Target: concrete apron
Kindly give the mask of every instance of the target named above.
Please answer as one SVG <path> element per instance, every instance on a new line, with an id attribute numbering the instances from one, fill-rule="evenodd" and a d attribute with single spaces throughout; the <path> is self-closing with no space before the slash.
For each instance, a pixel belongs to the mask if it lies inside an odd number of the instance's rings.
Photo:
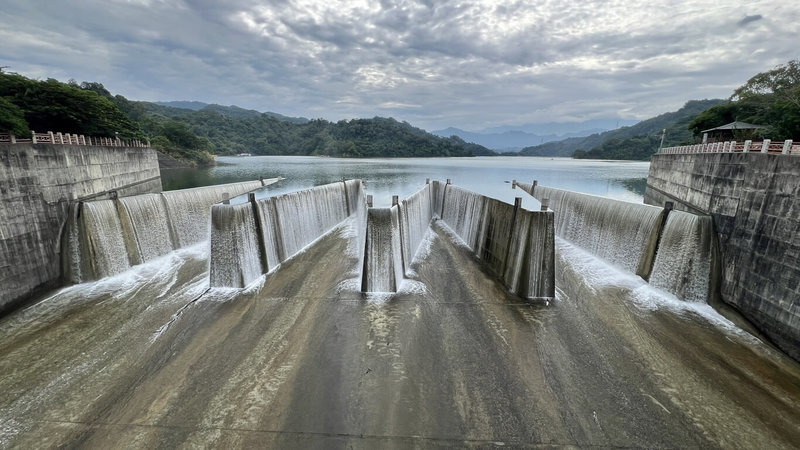
<path id="1" fill-rule="evenodd" d="M 358 257 L 342 258 L 352 246 L 346 233 L 334 232 L 272 274 L 269 283 L 244 292 L 222 289 L 207 291 L 206 249 L 194 246 L 109 280 L 72 287 L 0 321 L 0 447 L 78 446 L 92 448 L 177 446 L 290 448 L 533 445 L 665 447 L 790 447 L 800 439 L 800 371 L 797 364 L 741 334 L 720 327 L 689 311 L 637 305 L 637 287 L 614 280 L 606 265 L 581 256 L 561 240 L 557 245 L 557 300 L 549 305 L 527 303 L 507 293 L 464 247 L 452 243 L 450 235 L 437 225 L 430 253 L 412 267 L 417 275 L 393 296 L 362 296 L 358 291 Z"/>

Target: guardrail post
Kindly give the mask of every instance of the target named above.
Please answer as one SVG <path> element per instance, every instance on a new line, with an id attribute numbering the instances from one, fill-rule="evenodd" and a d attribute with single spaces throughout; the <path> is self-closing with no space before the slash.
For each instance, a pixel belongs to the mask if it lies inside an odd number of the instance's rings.
<path id="1" fill-rule="evenodd" d="M 516 189 L 516 185 L 517 181 L 514 179 L 513 178 L 511 185 L 512 183 L 512 189 Z"/>
<path id="2" fill-rule="evenodd" d="M 223 193 L 222 194 L 222 203 L 227 205 L 230 204 L 230 194 L 226 192 L 225 192 Z"/>
<path id="3" fill-rule="evenodd" d="M 31 130 L 32 139 L 32 143 L 35 144 L 37 143 L 36 134 L 34 130 Z"/>
<path id="4" fill-rule="evenodd" d="M 9 137 L 11 145 L 16 143 L 16 139 L 14 134 L 13 133 L 9 133 Z"/>
<path id="5" fill-rule="evenodd" d="M 761 153 L 767 153 L 768 151 L 769 145 L 771 141 L 770 139 L 764 139 L 764 140 L 762 144 Z"/>
<path id="6" fill-rule="evenodd" d="M 784 145 L 782 150 L 782 154 L 789 154 L 790 148 L 791 150 L 793 140 L 789 139 L 789 140 L 784 141 Z M 12 134 L 12 138 L 13 140 L 13 136 Z"/>
<path id="7" fill-rule="evenodd" d="M 366 199 L 368 208 L 369 207 L 373 207 L 373 195 L 369 194 L 368 194 Z"/>
<path id="8" fill-rule="evenodd" d="M 743 153 L 748 153 L 752 142 L 751 140 L 747 140 L 744 142 Z"/>
<path id="9" fill-rule="evenodd" d="M 549 198 L 543 198 L 540 203 L 541 205 L 541 211 L 547 211 L 549 207 Z"/>
<path id="10" fill-rule="evenodd" d="M 399 202 L 399 196 L 397 195 L 393 195 L 392 198 L 392 206 L 398 206 Z"/>

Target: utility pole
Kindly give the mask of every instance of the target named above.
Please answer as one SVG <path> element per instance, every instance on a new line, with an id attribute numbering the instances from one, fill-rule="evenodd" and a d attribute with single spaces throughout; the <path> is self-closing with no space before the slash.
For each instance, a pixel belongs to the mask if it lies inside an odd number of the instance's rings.
<path id="1" fill-rule="evenodd" d="M 662 131 L 661 141 L 660 142 L 659 151 L 660 151 L 662 147 L 663 149 L 663 145 L 666 133 L 666 129 L 664 128 Z"/>

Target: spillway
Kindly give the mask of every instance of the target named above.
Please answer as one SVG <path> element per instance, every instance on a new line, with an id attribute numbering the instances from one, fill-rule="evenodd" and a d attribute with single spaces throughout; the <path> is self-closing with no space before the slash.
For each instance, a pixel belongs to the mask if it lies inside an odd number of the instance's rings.
<path id="1" fill-rule="evenodd" d="M 243 288 L 262 275 L 270 272 L 305 249 L 316 240 L 327 234 L 349 217 L 356 215 L 366 220 L 366 198 L 362 182 L 358 180 L 348 180 L 272 197 L 260 199 L 251 198 L 248 203 L 237 205 L 216 205 L 211 211 L 211 242 L 212 250 L 210 262 L 211 272 L 211 286 Z M 240 267 L 232 262 L 237 262 L 248 267 Z"/>
<path id="2" fill-rule="evenodd" d="M 554 217 L 552 211 L 529 211 L 518 205 L 512 205 L 452 185 L 435 182 L 435 191 L 442 200 L 441 219 L 473 250 L 475 254 L 506 286 L 510 291 L 525 298 L 551 298 L 556 294 L 553 280 L 554 264 Z"/>
<path id="3" fill-rule="evenodd" d="M 365 247 L 364 266 L 362 281 L 362 292 L 397 292 L 398 287 L 403 278 L 403 266 L 401 258 L 398 206 L 394 206 L 390 208 L 369 208 L 367 221 Z"/>
<path id="4" fill-rule="evenodd" d="M 79 282 L 86 279 L 87 274 L 91 274 L 88 279 L 100 278 L 122 272 L 131 267 L 122 226 L 115 203 L 112 199 L 85 203 L 77 212 L 78 218 L 73 224 L 78 227 L 78 233 L 82 235 L 71 242 L 81 246 L 73 250 L 74 257 L 69 260 L 77 264 L 72 274 L 81 277 L 73 281 Z"/>
<path id="5" fill-rule="evenodd" d="M 555 213 L 555 231 L 557 235 L 615 265 L 644 277 L 648 276 L 652 262 L 652 257 L 660 229 L 663 209 L 646 205 L 620 201 L 597 196 L 536 185 L 532 195 L 541 201 L 547 199 L 551 208 Z M 518 184 L 526 190 L 530 190 L 530 185 Z"/>
<path id="6" fill-rule="evenodd" d="M 668 292 L 685 301 L 706 302 L 711 295 L 712 273 L 714 262 L 712 218 L 678 211 L 670 211 L 647 205 L 637 204 L 531 184 L 516 183 L 541 201 L 548 200 L 556 215 L 556 235 L 617 266 L 642 277 L 653 286 Z"/>
<path id="7" fill-rule="evenodd" d="M 699 216 L 679 211 L 671 211 L 663 230 L 649 282 L 653 285 L 673 294 L 684 300 L 698 302 L 706 302 L 709 296 L 712 270 L 713 255 L 712 251 L 713 233 L 711 217 Z"/>
<path id="8" fill-rule="evenodd" d="M 76 283 L 94 280 L 122 272 L 133 266 L 152 260 L 174 250 L 209 238 L 209 207 L 223 199 L 223 193 L 233 197 L 278 181 L 278 178 L 270 180 L 236 183 L 153 194 L 147 194 L 121 198 L 116 200 L 103 200 L 78 203 L 72 206 L 64 234 L 62 254 L 62 273 L 66 281 Z"/>
<path id="9" fill-rule="evenodd" d="M 174 250 L 173 241 L 170 230 L 170 219 L 161 194 L 146 194 L 136 196 L 121 198 L 117 201 L 118 212 L 123 228 L 123 234 L 128 241 L 126 245 L 132 264 L 139 264 L 156 258 Z"/>
<path id="10" fill-rule="evenodd" d="M 263 274 L 263 269 L 260 254 L 258 235 L 255 218 L 250 203 L 227 205 L 222 204 L 214 205 L 211 210 L 212 224 L 212 230 L 226 230 L 222 233 L 214 232 L 210 243 L 211 253 L 214 257 L 214 263 L 210 265 L 210 286 L 245 287 Z"/>

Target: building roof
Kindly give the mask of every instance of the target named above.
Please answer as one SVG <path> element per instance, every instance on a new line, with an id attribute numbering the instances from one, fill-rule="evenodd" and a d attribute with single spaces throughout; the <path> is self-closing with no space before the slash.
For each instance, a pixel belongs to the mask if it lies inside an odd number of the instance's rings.
<path id="1" fill-rule="evenodd" d="M 753 129 L 766 128 L 762 125 L 757 125 L 739 121 L 735 121 L 728 124 L 713 128 L 701 131 L 701 133 L 705 133 L 713 131 L 732 130 L 738 130 Z"/>

